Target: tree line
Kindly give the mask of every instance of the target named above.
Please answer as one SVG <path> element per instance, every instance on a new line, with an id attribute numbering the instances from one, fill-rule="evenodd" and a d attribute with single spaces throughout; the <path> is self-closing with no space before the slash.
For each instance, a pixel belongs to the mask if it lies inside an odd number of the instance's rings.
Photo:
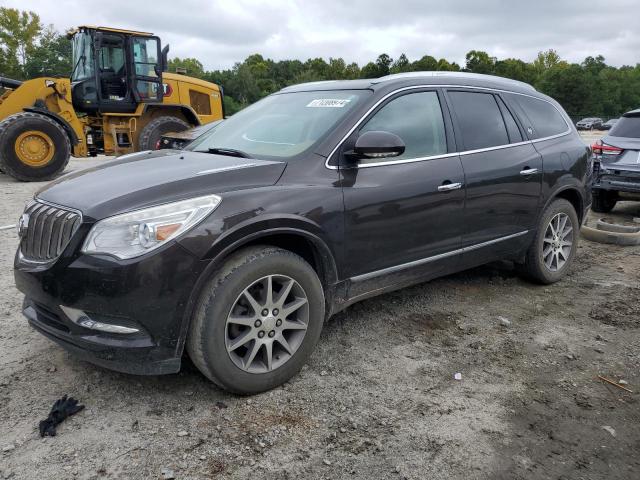
<path id="1" fill-rule="evenodd" d="M 589 56 L 580 63 L 572 63 L 562 60 L 555 50 L 541 51 L 531 63 L 515 58 L 498 59 L 483 51 L 473 50 L 466 54 L 464 66 L 428 55 L 411 61 L 404 53 L 394 59 L 387 54 L 382 54 L 362 67 L 355 63 L 348 63 L 341 58 L 274 61 L 259 54 L 251 55 L 231 68 L 219 70 L 206 70 L 200 60 L 195 58 L 172 58 L 169 63 L 169 71 L 180 69 L 188 75 L 214 82 L 224 87 L 226 114 L 232 114 L 265 96 L 289 85 L 308 81 L 373 78 L 395 73 L 418 71 L 462 71 L 495 75 L 531 83 L 536 89 L 558 100 L 572 117 L 599 116 L 606 119 L 618 116 L 626 111 L 640 107 L 640 65 L 616 67 L 607 65 L 603 56 Z M 0 75 L 18 79 L 24 79 L 47 75 L 54 76 L 69 76 L 71 69 L 71 41 L 51 26 L 43 26 L 37 13 L 1 7 L 0 12 Z"/>

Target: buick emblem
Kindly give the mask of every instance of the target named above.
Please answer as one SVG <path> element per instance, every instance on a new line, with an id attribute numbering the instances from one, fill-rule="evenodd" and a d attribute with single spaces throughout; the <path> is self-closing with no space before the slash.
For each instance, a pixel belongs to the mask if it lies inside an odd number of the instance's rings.
<path id="1" fill-rule="evenodd" d="M 23 213 L 25 214 L 22 214 L 18 222 L 18 237 L 23 238 L 26 234 L 28 228 L 29 220 L 29 216 L 27 213 Z"/>

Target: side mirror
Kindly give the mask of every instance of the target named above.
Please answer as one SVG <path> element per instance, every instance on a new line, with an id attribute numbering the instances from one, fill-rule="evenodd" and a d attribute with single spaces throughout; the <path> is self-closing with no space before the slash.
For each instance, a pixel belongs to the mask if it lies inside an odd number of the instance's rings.
<path id="1" fill-rule="evenodd" d="M 369 158 L 386 158 L 400 156 L 405 150 L 405 143 L 399 136 L 389 132 L 383 131 L 368 131 L 359 136 L 354 146 L 353 153 L 357 156 Z"/>

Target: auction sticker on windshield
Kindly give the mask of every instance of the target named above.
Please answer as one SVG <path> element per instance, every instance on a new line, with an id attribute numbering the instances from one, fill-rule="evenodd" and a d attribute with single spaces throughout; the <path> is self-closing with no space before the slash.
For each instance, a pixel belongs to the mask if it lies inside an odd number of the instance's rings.
<path id="1" fill-rule="evenodd" d="M 306 107 L 318 107 L 337 108 L 341 108 L 351 101 L 348 99 L 313 99 Z"/>

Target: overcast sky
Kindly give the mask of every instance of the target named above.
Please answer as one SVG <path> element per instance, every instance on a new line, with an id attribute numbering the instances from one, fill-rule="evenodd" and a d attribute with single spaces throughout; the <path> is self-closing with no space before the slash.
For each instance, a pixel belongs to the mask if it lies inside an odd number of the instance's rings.
<path id="1" fill-rule="evenodd" d="M 603 54 L 608 64 L 617 65 L 640 63 L 640 0 L 504 0 L 271 0 L 267 1 L 235 0 L 2 0 L 1 5 L 36 11 L 45 24 L 52 24 L 60 30 L 83 24 L 128 28 L 153 32 L 172 46 L 170 56 L 198 58 L 208 69 L 227 68 L 256 52 L 276 60 L 338 57 L 364 64 L 384 52 L 396 59 L 403 51 L 412 61 L 426 54 L 464 64 L 464 55 L 471 49 L 485 50 L 497 58 L 516 57 L 530 62 L 540 50 L 555 49 L 563 59 L 579 62 L 589 55 Z"/>

